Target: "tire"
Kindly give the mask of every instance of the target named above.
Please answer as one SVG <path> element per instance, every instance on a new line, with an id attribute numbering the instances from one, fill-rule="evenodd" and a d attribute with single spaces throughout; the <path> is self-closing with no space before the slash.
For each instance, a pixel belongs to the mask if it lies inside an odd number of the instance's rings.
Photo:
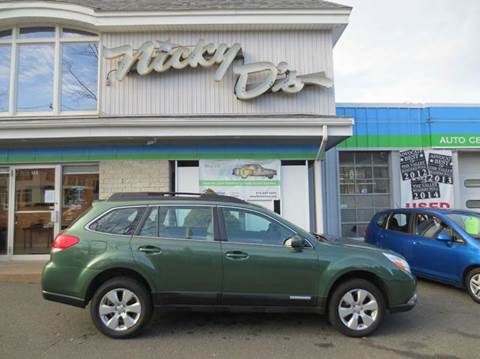
<path id="1" fill-rule="evenodd" d="M 132 337 L 139 334 L 143 328 L 148 322 L 152 315 L 152 302 L 150 293 L 144 285 L 134 279 L 127 277 L 116 277 L 105 282 L 96 290 L 90 304 L 90 312 L 93 322 L 99 331 L 107 336 L 120 339 Z M 99 314 L 102 307 L 103 315 Z"/>
<path id="2" fill-rule="evenodd" d="M 480 268 L 475 268 L 468 273 L 466 277 L 465 286 L 468 293 L 475 302 L 480 303 Z"/>
<path id="3" fill-rule="evenodd" d="M 369 335 L 375 331 L 382 322 L 385 312 L 385 300 L 381 291 L 373 284 L 367 280 L 359 279 L 352 279 L 340 284 L 334 291 L 329 302 L 328 309 L 329 321 L 335 328 L 345 335 L 352 337 L 364 337 Z M 359 298 L 360 293 L 363 297 L 362 305 L 356 304 Z M 342 308 L 342 317 L 340 314 L 340 308 Z M 355 315 L 357 319 L 353 319 Z M 351 322 L 351 326 L 347 325 Z M 348 302 L 352 303 L 349 306 Z"/>

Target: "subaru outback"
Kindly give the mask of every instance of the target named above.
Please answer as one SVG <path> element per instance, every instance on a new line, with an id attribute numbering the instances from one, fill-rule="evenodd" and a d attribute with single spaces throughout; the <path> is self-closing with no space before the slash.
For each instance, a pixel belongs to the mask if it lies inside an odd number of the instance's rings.
<path id="1" fill-rule="evenodd" d="M 50 261 L 45 265 L 42 276 L 42 291 L 45 299 L 81 307 L 89 306 L 91 317 L 96 327 L 104 334 L 116 338 L 126 338 L 138 334 L 152 315 L 154 309 L 174 309 L 234 311 L 289 311 L 327 313 L 331 324 L 346 335 L 356 337 L 368 335 L 378 328 L 386 313 L 412 309 L 416 302 L 416 282 L 407 262 L 393 252 L 307 232 L 265 208 L 231 197 L 209 194 L 153 193 L 117 193 L 105 201 L 96 201 L 89 211 L 56 237 L 52 245 Z"/>

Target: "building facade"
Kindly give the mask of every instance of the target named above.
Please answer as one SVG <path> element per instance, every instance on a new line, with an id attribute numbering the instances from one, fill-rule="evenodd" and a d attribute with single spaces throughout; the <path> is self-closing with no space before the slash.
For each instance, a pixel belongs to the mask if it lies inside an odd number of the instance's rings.
<path id="1" fill-rule="evenodd" d="M 268 207 L 308 230 L 326 231 L 329 224 L 326 205 L 331 200 L 327 181 L 329 149 L 352 135 L 353 117 L 336 115 L 332 49 L 347 25 L 350 8 L 324 1 L 253 2 L 231 1 L 221 6 L 215 1 L 199 1 L 192 5 L 173 1 L 124 1 L 121 8 L 113 1 L 71 1 L 0 1 L 0 259 L 38 257 L 49 252 L 51 240 L 96 199 L 104 199 L 114 192 L 131 191 L 173 191 L 198 192 L 210 188 L 222 193 L 235 194 Z"/>
<path id="2" fill-rule="evenodd" d="M 332 233 L 353 237 L 363 237 L 366 226 L 375 212 L 388 207 L 413 207 L 456 208 L 480 211 L 480 105 L 416 105 L 394 104 L 337 104 L 337 115 L 342 116 L 352 116 L 355 120 L 354 135 L 327 153 L 328 185 L 330 191 L 337 200 L 332 202 L 339 206 L 328 213 L 327 222 Z"/>

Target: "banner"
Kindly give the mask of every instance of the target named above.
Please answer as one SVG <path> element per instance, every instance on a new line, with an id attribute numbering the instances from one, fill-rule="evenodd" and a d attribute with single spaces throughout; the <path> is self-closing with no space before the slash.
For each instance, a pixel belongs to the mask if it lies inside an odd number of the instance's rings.
<path id="1" fill-rule="evenodd" d="M 246 200 L 254 200 L 256 201 L 280 199 L 280 180 L 281 160 L 251 160 L 243 159 L 241 160 L 200 160 L 199 165 L 199 179 L 200 191 L 203 192 L 209 189 L 213 190 L 219 194 L 237 197 Z"/>
<path id="2" fill-rule="evenodd" d="M 452 152 L 445 150 L 406 150 L 400 152 L 400 169 L 402 178 L 401 185 L 401 207 L 410 208 L 422 208 L 426 207 L 437 208 L 449 208 L 453 207 L 453 175 Z"/>

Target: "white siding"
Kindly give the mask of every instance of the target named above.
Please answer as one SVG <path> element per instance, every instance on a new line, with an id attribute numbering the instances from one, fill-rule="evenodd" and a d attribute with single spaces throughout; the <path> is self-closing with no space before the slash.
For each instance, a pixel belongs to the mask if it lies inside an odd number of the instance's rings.
<path id="1" fill-rule="evenodd" d="M 281 94 L 266 94 L 259 98 L 248 101 L 238 101 L 233 94 L 235 80 L 231 68 L 222 81 L 217 83 L 212 79 L 216 68 L 205 68 L 174 70 L 160 74 L 154 73 L 144 76 L 131 74 L 121 82 L 112 79 L 111 86 L 105 86 L 105 76 L 115 65 L 115 61 L 103 60 L 101 84 L 101 111 L 107 115 L 203 114 L 254 113 L 313 113 L 327 115 L 335 115 L 334 90 L 310 87 L 295 95 Z M 184 45 L 195 45 L 200 38 L 217 44 L 223 42 L 230 44 L 237 42 L 241 44 L 245 55 L 245 63 L 261 61 L 270 61 L 277 64 L 282 61 L 288 62 L 291 70 L 297 70 L 301 74 L 326 71 L 328 77 L 333 78 L 332 33 L 325 31 L 295 31 L 285 32 L 281 31 L 271 32 L 164 32 L 108 33 L 102 35 L 103 46 L 112 47 L 129 44 L 137 48 L 144 42 L 151 39 L 162 40 L 170 39 L 172 42 Z"/>

